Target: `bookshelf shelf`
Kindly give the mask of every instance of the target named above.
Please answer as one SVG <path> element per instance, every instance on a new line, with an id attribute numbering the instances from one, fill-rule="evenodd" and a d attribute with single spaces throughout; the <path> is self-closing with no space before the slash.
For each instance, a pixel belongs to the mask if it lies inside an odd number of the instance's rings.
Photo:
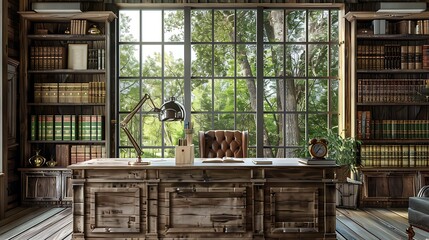
<path id="1" fill-rule="evenodd" d="M 103 69 L 89 69 L 81 70 L 63 69 L 54 69 L 50 70 L 28 70 L 28 74 L 105 74 L 107 70 Z"/>
<path id="2" fill-rule="evenodd" d="M 105 103 L 84 103 L 77 102 L 73 103 L 28 103 L 28 106 L 36 106 L 34 107 L 41 106 L 52 106 L 56 107 L 61 106 L 105 106 Z"/>
<path id="3" fill-rule="evenodd" d="M 74 140 L 67 141 L 61 140 L 51 140 L 53 141 L 45 140 L 32 140 L 34 141 L 29 141 L 29 143 L 36 144 L 53 144 L 51 143 L 58 144 L 105 144 L 106 142 L 105 140 L 95 141 Z"/>
<path id="4" fill-rule="evenodd" d="M 408 205 L 408 198 L 416 194 L 421 185 L 428 185 L 429 181 L 421 179 L 423 169 L 427 171 L 429 164 L 429 19 L 429 12 L 400 17 L 390 17 L 386 15 L 368 12 L 349 12 L 346 16 L 350 24 L 350 49 L 352 49 L 348 62 L 351 67 L 350 85 L 352 86 L 351 91 L 350 116 L 351 136 L 361 140 L 360 154 L 361 170 L 363 183 L 360 200 L 360 207 L 403 207 Z M 369 34 L 360 34 L 364 32 Z"/>
<path id="5" fill-rule="evenodd" d="M 31 35 L 27 35 L 28 39 L 33 40 L 55 41 L 103 41 L 107 38 L 106 37 L 105 35 L 88 35 L 68 34 L 43 34 L 37 35 L 29 34 Z"/>

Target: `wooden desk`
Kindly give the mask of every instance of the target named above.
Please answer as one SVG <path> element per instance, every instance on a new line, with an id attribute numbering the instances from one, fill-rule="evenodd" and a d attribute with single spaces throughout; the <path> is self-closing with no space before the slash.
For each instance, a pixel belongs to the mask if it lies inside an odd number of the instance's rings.
<path id="1" fill-rule="evenodd" d="M 272 159 L 272 165 L 255 165 L 249 157 L 244 163 L 202 163 L 200 159 L 196 159 L 193 165 L 175 165 L 174 159 L 154 159 L 148 166 L 128 166 L 129 159 L 111 159 L 96 159 L 69 166 L 72 171 L 73 199 L 73 239 L 91 238 L 178 239 L 300 239 L 336 239 L 335 170 L 337 166 L 309 166 L 298 163 L 298 159 Z"/>

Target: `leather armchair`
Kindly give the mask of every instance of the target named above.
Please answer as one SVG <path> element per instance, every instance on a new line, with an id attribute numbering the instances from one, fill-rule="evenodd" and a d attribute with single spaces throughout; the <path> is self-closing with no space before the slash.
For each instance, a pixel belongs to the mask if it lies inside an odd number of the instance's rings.
<path id="1" fill-rule="evenodd" d="M 407 230 L 409 240 L 413 239 L 415 233 L 413 229 L 413 226 L 424 230 L 429 232 L 429 185 L 428 185 L 421 188 L 417 196 L 417 197 L 409 197 L 408 219 L 410 226 Z"/>
<path id="2" fill-rule="evenodd" d="M 199 149 L 201 158 L 217 158 L 228 157 L 245 158 L 247 157 L 248 139 L 248 131 L 228 130 L 210 130 L 205 132 L 200 130 L 199 135 Z"/>

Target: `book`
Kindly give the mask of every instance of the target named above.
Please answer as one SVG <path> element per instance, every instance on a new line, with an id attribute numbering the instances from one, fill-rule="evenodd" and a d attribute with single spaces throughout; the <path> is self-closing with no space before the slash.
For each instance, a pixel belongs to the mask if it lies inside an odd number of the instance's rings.
<path id="1" fill-rule="evenodd" d="M 244 160 L 240 158 L 228 157 L 225 157 L 221 158 L 207 158 L 202 160 L 203 163 L 244 163 Z"/>
<path id="2" fill-rule="evenodd" d="M 87 69 L 87 58 L 88 44 L 69 44 L 68 47 L 68 69 L 72 69 L 77 70 Z"/>
<path id="3" fill-rule="evenodd" d="M 256 165 L 271 165 L 272 163 L 272 161 L 270 160 L 263 160 L 253 159 L 252 162 Z"/>
<path id="4" fill-rule="evenodd" d="M 334 165 L 336 164 L 335 160 L 331 159 L 315 159 L 309 158 L 307 159 L 299 159 L 299 162 L 308 165 Z"/>

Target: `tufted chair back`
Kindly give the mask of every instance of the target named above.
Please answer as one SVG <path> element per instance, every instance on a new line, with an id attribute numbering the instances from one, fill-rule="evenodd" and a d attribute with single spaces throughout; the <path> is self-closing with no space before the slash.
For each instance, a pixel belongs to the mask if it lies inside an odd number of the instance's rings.
<path id="1" fill-rule="evenodd" d="M 205 132 L 200 130 L 199 135 L 199 140 L 200 158 L 213 158 L 232 157 L 243 158 L 247 157 L 248 139 L 248 131 L 228 130 L 210 130 Z"/>

